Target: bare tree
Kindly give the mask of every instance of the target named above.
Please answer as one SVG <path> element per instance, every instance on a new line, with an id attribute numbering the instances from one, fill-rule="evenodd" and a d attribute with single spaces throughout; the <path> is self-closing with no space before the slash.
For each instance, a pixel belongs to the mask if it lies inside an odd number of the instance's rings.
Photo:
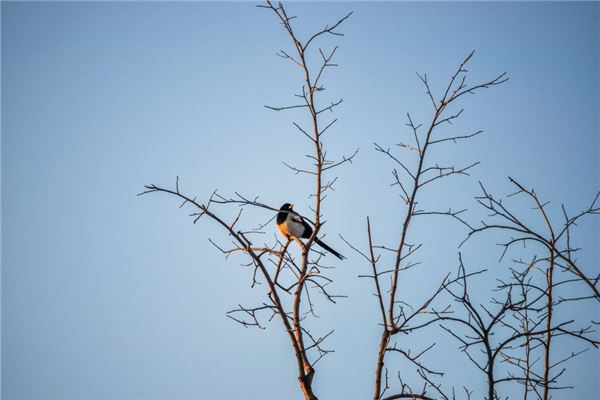
<path id="1" fill-rule="evenodd" d="M 550 363 L 549 359 L 551 340 L 563 336 L 575 337 L 587 345 L 598 347 L 600 342 L 593 338 L 591 326 L 577 327 L 574 319 L 557 322 L 551 317 L 556 303 L 546 304 L 546 297 L 557 288 L 558 282 L 553 282 L 551 286 L 540 287 L 532 273 L 540 268 L 546 277 L 548 270 L 537 266 L 541 261 L 537 258 L 527 264 L 523 271 L 512 270 L 512 277 L 507 282 L 500 280 L 497 289 L 500 296 L 495 294 L 489 302 L 483 303 L 473 300 L 470 294 L 468 282 L 477 274 L 467 274 L 461 256 L 457 280 L 444 288 L 457 306 L 452 313 L 435 313 L 440 321 L 454 325 L 441 324 L 442 329 L 459 341 L 461 350 L 476 367 L 485 374 L 487 381 L 487 400 L 502 399 L 498 392 L 498 385 L 513 382 L 521 383 L 524 388 L 524 399 L 532 391 L 541 399 L 547 399 L 549 390 L 565 389 L 570 387 L 558 385 L 557 380 L 566 371 L 561 365 L 585 351 L 572 352 L 556 362 Z M 536 352 L 542 351 L 543 364 L 540 373 L 536 372 Z M 543 260 L 548 263 L 551 269 L 551 260 Z M 499 372 L 499 366 L 502 362 L 504 366 Z"/>
<path id="2" fill-rule="evenodd" d="M 511 177 L 509 180 L 516 190 L 508 198 L 519 196 L 530 203 L 546 232 L 542 232 L 532 225 L 534 216 L 513 210 L 504 202 L 490 194 L 481 184 L 482 194 L 476 199 L 488 214 L 490 221 L 482 221 L 480 226 L 474 227 L 465 223 L 470 228 L 466 240 L 485 232 L 494 231 L 510 235 L 501 245 L 502 251 L 500 260 L 517 244 L 528 245 L 532 254 L 527 262 L 522 258 L 512 260 L 515 265 L 511 270 L 511 279 L 500 284 L 498 289 L 507 291 L 506 301 L 495 316 L 485 309 L 492 322 L 487 326 L 477 326 L 476 322 L 483 320 L 467 296 L 466 285 L 462 297 L 451 292 L 453 298 L 463 304 L 471 317 L 468 321 L 463 318 L 460 322 L 477 331 L 482 343 L 489 349 L 489 336 L 497 325 L 504 328 L 510 328 L 512 335 L 494 351 L 490 353 L 485 367 L 477 366 L 488 374 L 489 389 L 488 398 L 493 399 L 495 383 L 517 381 L 524 385 L 524 399 L 531 390 L 539 399 L 548 400 L 551 390 L 570 388 L 556 382 L 565 371 L 564 364 L 584 351 L 571 353 L 553 362 L 553 343 L 559 335 L 578 339 L 585 344 L 598 348 L 599 343 L 592 335 L 593 321 L 580 327 L 581 321 L 570 320 L 557 323 L 560 305 L 568 303 L 596 302 L 600 300 L 598 296 L 598 276 L 591 276 L 576 262 L 575 253 L 581 249 L 574 248 L 571 242 L 571 230 L 582 218 L 599 213 L 598 201 L 600 193 L 595 196 L 590 206 L 570 218 L 565 207 L 561 207 L 564 220 L 560 226 L 554 223 L 547 209 L 550 203 L 541 201 L 534 189 L 527 189 Z M 510 376 L 496 380 L 493 373 L 493 364 L 498 356 L 519 370 L 523 375 L 517 375 L 511 372 Z M 590 290 L 590 295 L 560 296 L 561 292 L 570 293 L 564 290 L 573 285 L 582 285 Z M 511 347 L 518 338 L 523 340 L 517 347 L 520 355 L 510 354 Z M 503 318 L 510 313 L 519 324 L 509 326 Z M 516 303 L 512 294 L 515 288 L 521 293 L 521 300 Z M 477 342 L 466 342 L 460 338 L 464 350 Z M 538 359 L 533 358 L 536 353 L 542 353 Z M 440 319 L 450 319 L 441 315 Z"/>
<path id="3" fill-rule="evenodd" d="M 432 118 L 425 127 L 413 121 L 411 115 L 407 114 L 407 125 L 410 131 L 410 142 L 401 142 L 396 146 L 414 155 L 411 163 L 406 154 L 400 157 L 390 148 L 375 144 L 376 150 L 387 156 L 396 166 L 392 171 L 394 179 L 393 185 L 398 186 L 405 205 L 401 221 L 401 231 L 396 248 L 373 243 L 370 220 L 367 225 L 368 243 L 368 256 L 362 252 L 369 262 L 372 274 L 364 276 L 373 279 L 380 311 L 382 331 L 380 337 L 375 372 L 373 400 L 407 398 L 428 399 L 427 390 L 432 390 L 441 396 L 445 396 L 430 377 L 443 374 L 427 367 L 418 359 L 433 346 L 415 354 L 390 342 L 393 338 L 412 333 L 437 321 L 448 309 L 434 311 L 431 306 L 436 297 L 450 284 L 448 277 L 431 293 L 424 296 L 424 300 L 417 306 L 412 306 L 398 296 L 398 287 L 401 273 L 420 264 L 414 260 L 415 253 L 421 248 L 421 244 L 411 243 L 409 238 L 412 224 L 417 217 L 429 215 L 445 215 L 461 220 L 460 214 L 464 211 L 433 211 L 419 208 L 420 191 L 441 179 L 456 175 L 467 175 L 478 162 L 463 166 L 440 165 L 429 159 L 430 149 L 449 143 L 462 141 L 479 135 L 482 131 L 441 137 L 439 132 L 443 126 L 450 125 L 462 115 L 464 109 L 455 107 L 466 94 L 473 94 L 481 90 L 499 85 L 507 81 L 506 73 L 502 73 L 489 81 L 473 84 L 467 82 L 467 65 L 475 53 L 470 53 L 452 75 L 440 97 L 434 94 L 426 74 L 418 76 L 424 85 L 433 110 Z M 387 395 L 389 387 L 388 371 L 385 367 L 386 359 L 391 354 L 398 354 L 417 367 L 417 371 L 424 381 L 423 390 L 415 391 L 403 381 L 399 372 L 400 389 L 399 393 Z M 379 265 L 382 251 L 394 258 L 393 267 L 382 270 Z M 381 279 L 386 276 L 391 276 L 388 287 Z"/>
<path id="4" fill-rule="evenodd" d="M 286 164 L 295 174 L 307 174 L 314 177 L 316 191 L 312 194 L 314 217 L 305 219 L 313 226 L 313 235 L 305 242 L 297 238 L 289 238 L 283 242 L 278 239 L 258 245 L 256 236 L 264 233 L 263 228 L 274 219 L 273 213 L 279 209 L 259 201 L 259 197 L 251 198 L 237 193 L 233 196 L 224 196 L 214 191 L 206 202 L 200 202 L 194 197 L 181 193 L 178 178 L 174 189 L 165 188 L 154 184 L 148 185 L 143 193 L 166 193 L 181 200 L 180 208 L 188 204 L 196 210 L 191 214 L 195 223 L 203 217 L 207 217 L 217 223 L 233 241 L 233 246 L 226 247 L 211 241 L 225 256 L 238 252 L 245 254 L 249 260 L 248 266 L 254 269 L 252 287 L 264 280 L 267 287 L 267 300 L 256 306 L 240 306 L 226 315 L 246 327 L 253 326 L 264 329 L 264 319 L 270 320 L 276 316 L 280 319 L 294 351 L 300 387 L 306 399 L 317 400 L 312 384 L 315 371 L 315 364 L 332 350 L 324 348 L 324 342 L 334 331 L 321 336 L 314 335 L 307 327 L 306 317 L 315 315 L 312 292 L 319 293 L 334 304 L 338 296 L 329 292 L 328 285 L 333 281 L 322 273 L 326 267 L 322 261 L 323 254 L 312 248 L 323 224 L 322 203 L 338 178 L 331 176 L 331 170 L 352 161 L 359 150 L 336 161 L 328 159 L 322 136 L 335 124 L 336 119 L 324 121 L 325 112 L 332 112 L 341 103 L 341 99 L 322 106 L 317 100 L 318 95 L 326 90 L 323 80 L 326 71 L 337 65 L 332 61 L 338 47 L 326 51 L 315 46 L 320 38 L 327 35 L 342 36 L 338 29 L 351 13 L 302 40 L 296 34 L 292 24 L 293 16 L 289 16 L 283 5 L 267 1 L 265 5 L 258 6 L 273 12 L 292 42 L 292 51 L 281 50 L 277 55 L 290 61 L 299 69 L 302 81 L 300 93 L 294 95 L 299 103 L 286 106 L 264 106 L 275 111 L 297 109 L 306 110 L 310 122 L 307 128 L 296 122 L 292 125 L 310 142 L 313 151 L 308 156 L 314 163 L 308 167 L 299 167 Z M 257 227 L 249 229 L 242 228 L 243 222 L 242 213 L 248 206 L 268 211 L 267 221 Z M 234 220 L 228 221 L 221 214 L 220 207 L 240 207 Z M 293 240 L 301 249 L 301 257 L 298 261 L 288 250 Z M 309 51 L 317 54 L 319 62 L 314 65 L 309 64 Z"/>
<path id="5" fill-rule="evenodd" d="M 467 175 L 479 162 L 462 165 L 442 165 L 432 160 L 431 149 L 473 138 L 483 131 L 443 134 L 461 116 L 464 110 L 458 105 L 466 96 L 508 81 L 505 72 L 482 83 L 469 84 L 467 66 L 473 56 L 472 52 L 459 65 L 440 94 L 435 94 L 426 75 L 418 75 L 432 107 L 432 116 L 426 124 L 416 123 L 408 113 L 409 140 L 400 142 L 394 149 L 375 143 L 375 149 L 393 162 L 393 181 L 404 203 L 399 221 L 400 233 L 395 244 L 378 244 L 371 220 L 367 217 L 367 245 L 365 251 L 345 242 L 365 259 L 370 272 L 362 276 L 373 280 L 381 327 L 375 369 L 373 400 L 458 398 L 453 388 L 450 394 L 438 381 L 445 372 L 429 366 L 424 356 L 435 347 L 435 342 L 413 350 L 402 339 L 424 329 L 438 325 L 461 343 L 459 348 L 487 379 L 487 400 L 501 399 L 498 386 L 511 382 L 523 385 L 523 397 L 549 400 L 551 391 L 569 387 L 558 382 L 564 371 L 564 364 L 588 348 L 600 345 L 593 335 L 594 320 L 587 324 L 560 316 L 560 305 L 587 301 L 600 302 L 600 274 L 594 275 L 591 268 L 580 265 L 576 257 L 578 249 L 571 244 L 571 230 L 586 216 L 600 213 L 599 193 L 589 207 L 571 217 L 562 206 L 564 220 L 560 226 L 554 222 L 536 193 L 511 179 L 517 190 L 511 196 L 522 196 L 530 201 L 546 228 L 541 230 L 528 224 L 529 216 L 522 217 L 482 187 L 483 194 L 477 198 L 491 220 L 475 227 L 463 218 L 464 210 L 429 210 L 421 207 L 422 189 L 452 175 Z M 307 175 L 314 179 L 314 192 L 310 194 L 312 215 L 303 219 L 312 227 L 312 235 L 304 242 L 296 237 L 264 239 L 264 228 L 273 221 L 279 208 L 238 192 L 228 196 L 214 191 L 205 202 L 182 192 L 177 177 L 174 189 L 151 184 L 140 194 L 163 193 L 180 200 L 180 208 L 189 205 L 194 224 L 204 218 L 216 223 L 231 243 L 223 246 L 222 240 L 208 239 L 226 258 L 235 253 L 243 254 L 252 273 L 251 287 L 266 284 L 266 297 L 257 305 L 240 305 L 226 313 L 228 317 L 245 327 L 264 329 L 270 320 L 279 319 L 294 351 L 300 387 L 305 399 L 317 399 L 313 385 L 316 363 L 332 351 L 324 345 L 333 330 L 319 336 L 309 329 L 308 317 L 315 316 L 315 298 L 317 294 L 334 303 L 339 296 L 330 292 L 324 254 L 313 248 L 324 225 L 323 204 L 337 179 L 331 170 L 353 161 L 358 151 L 335 160 L 328 158 L 323 138 L 338 119 L 326 117 L 342 103 L 342 98 L 324 102 L 326 72 L 333 67 L 337 46 L 327 50 L 317 46 L 321 38 L 342 36 L 339 29 L 352 13 L 304 38 L 299 37 L 284 6 L 267 0 L 261 7 L 273 13 L 291 42 L 291 50 L 281 50 L 276 54 L 291 63 L 299 74 L 301 84 L 292 104 L 264 107 L 277 112 L 292 110 L 304 112 L 307 123 L 292 122 L 293 128 L 309 142 L 308 166 L 285 164 L 295 175 Z M 487 271 L 466 272 L 460 253 L 458 273 L 441 276 L 437 284 L 416 302 L 403 297 L 398 289 L 404 272 L 421 265 L 415 258 L 422 246 L 411 239 L 414 222 L 421 216 L 447 216 L 468 228 L 467 240 L 485 232 L 496 231 L 509 236 L 503 244 L 502 258 L 516 244 L 535 244 L 537 248 L 528 260 L 514 258 L 509 279 L 499 280 L 493 299 L 483 304 L 472 299 L 468 283 Z M 397 372 L 398 385 L 391 383 L 389 365 L 393 355 L 400 355 L 403 364 L 417 371 L 418 383 L 408 383 L 402 370 Z M 587 347 L 556 360 L 553 344 L 561 337 L 576 338 Z M 578 297 L 561 296 L 563 287 L 582 284 L 589 293 Z M 265 212 L 263 223 L 246 221 L 243 214 L 249 208 Z M 299 259 L 290 250 L 294 243 L 301 250 Z M 464 386 L 464 398 L 470 399 L 473 392 Z"/>
<path id="6" fill-rule="evenodd" d="M 569 302 L 598 301 L 598 283 L 600 275 L 592 275 L 579 265 L 575 256 L 578 249 L 571 245 L 571 230 L 583 217 L 599 213 L 598 193 L 589 207 L 571 217 L 562 206 L 564 222 L 557 228 L 544 208 L 550 203 L 543 203 L 532 189 L 527 189 L 509 177 L 517 191 L 510 196 L 525 196 L 532 204 L 546 227 L 546 233 L 526 224 L 530 216 L 523 218 L 492 196 L 482 187 L 483 195 L 477 198 L 494 222 L 482 222 L 482 226 L 472 226 L 462 217 L 464 210 L 431 211 L 418 207 L 422 188 L 451 175 L 466 175 L 478 162 L 459 167 L 453 165 L 442 166 L 429 159 L 428 149 L 441 144 L 466 140 L 478 135 L 482 131 L 439 137 L 438 132 L 443 125 L 450 124 L 462 115 L 463 109 L 448 110 L 462 95 L 501 84 L 507 80 L 504 73 L 486 82 L 472 85 L 467 84 L 467 65 L 472 57 L 471 52 L 452 76 L 439 101 L 434 95 L 427 76 L 419 75 L 433 107 L 433 115 L 425 131 L 407 115 L 412 141 L 397 143 L 399 147 L 417 156 L 410 160 L 406 154 L 398 155 L 392 149 L 375 144 L 376 150 L 395 162 L 393 186 L 397 186 L 406 207 L 400 224 L 401 231 L 397 247 L 374 244 L 371 220 L 367 218 L 368 251 L 362 251 L 347 243 L 369 262 L 371 274 L 362 276 L 373 279 L 382 329 L 379 343 L 375 373 L 374 400 L 408 398 L 427 399 L 435 397 L 444 399 L 457 398 L 454 389 L 449 395 L 434 378 L 444 374 L 426 365 L 422 356 L 434 347 L 435 343 L 417 351 L 401 346 L 393 340 L 438 324 L 460 342 L 460 348 L 487 378 L 488 386 L 487 400 L 498 399 L 497 386 L 502 383 L 515 382 L 523 385 L 525 400 L 531 391 L 538 399 L 548 400 L 550 391 L 570 387 L 558 384 L 558 378 L 565 372 L 564 364 L 587 349 L 565 355 L 553 362 L 552 342 L 561 336 L 576 338 L 586 346 L 598 347 L 599 343 L 593 336 L 594 321 L 588 323 L 557 318 L 557 305 Z M 488 304 L 473 303 L 466 281 L 486 270 L 467 273 L 460 258 L 459 271 L 455 277 L 448 275 L 416 306 L 397 294 L 401 273 L 421 264 L 414 257 L 422 245 L 410 242 L 410 233 L 416 217 L 426 215 L 449 216 L 468 228 L 467 240 L 480 233 L 493 230 L 512 234 L 503 245 L 502 257 L 515 244 L 533 243 L 545 250 L 528 263 L 520 259 L 513 260 L 516 266 L 511 269 L 511 279 L 506 282 L 501 280 L 496 290 L 504 294 L 498 300 L 495 296 Z M 386 361 L 392 353 L 401 355 L 406 362 L 415 368 L 422 381 L 419 389 L 406 383 L 400 370 L 397 374 L 399 387 L 394 394 L 387 394 L 391 389 Z M 583 283 L 592 292 L 588 295 L 573 297 L 555 297 L 565 286 Z M 392 255 L 394 262 L 392 268 L 382 268 L 381 256 Z M 458 334 L 446 325 L 450 322 L 467 329 Z M 556 270 L 573 276 L 569 279 L 557 280 Z M 483 361 L 470 351 L 478 347 L 483 355 Z M 463 386 L 466 397 L 470 398 L 472 391 Z M 383 280 L 387 276 L 391 277 L 388 284 Z"/>

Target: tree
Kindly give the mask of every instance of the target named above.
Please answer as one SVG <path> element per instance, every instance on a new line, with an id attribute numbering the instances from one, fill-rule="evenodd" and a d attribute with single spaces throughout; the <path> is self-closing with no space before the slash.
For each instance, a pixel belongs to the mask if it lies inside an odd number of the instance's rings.
<path id="1" fill-rule="evenodd" d="M 600 301 L 598 284 L 600 276 L 588 273 L 591 268 L 580 266 L 574 254 L 579 250 L 571 245 L 571 231 L 582 218 L 599 213 L 598 194 L 589 207 L 571 217 L 562 206 L 564 220 L 561 227 L 553 221 L 536 192 L 510 179 L 517 191 L 512 195 L 528 198 L 545 228 L 529 225 L 530 212 L 522 216 L 481 186 L 482 193 L 476 200 L 489 215 L 489 221 L 473 224 L 465 216 L 466 209 L 431 210 L 420 207 L 423 189 L 455 175 L 467 176 L 479 161 L 460 166 L 439 164 L 430 149 L 464 141 L 481 134 L 482 130 L 448 135 L 443 130 L 461 117 L 467 96 L 502 84 L 508 80 L 506 72 L 476 84 L 469 83 L 467 66 L 475 54 L 471 52 L 458 66 L 441 92 L 434 91 L 426 74 L 419 75 L 432 108 L 431 119 L 425 124 L 418 123 L 407 113 L 409 140 L 400 142 L 397 149 L 375 144 L 375 149 L 393 163 L 393 183 L 404 203 L 398 222 L 400 233 L 393 244 L 381 243 L 370 217 L 366 218 L 366 250 L 341 238 L 365 260 L 369 273 L 362 276 L 373 280 L 381 329 L 375 361 L 373 400 L 457 398 L 455 388 L 449 391 L 441 381 L 444 370 L 430 366 L 424 359 L 437 343 L 412 348 L 401 339 L 427 329 L 441 328 L 459 342 L 459 348 L 486 378 L 488 400 L 502 398 L 500 386 L 509 383 L 523 385 L 523 399 L 535 397 L 547 400 L 552 391 L 568 387 L 557 382 L 564 371 L 563 364 L 589 348 L 600 345 L 593 335 L 593 322 L 571 320 L 561 315 L 561 304 Z M 314 295 L 319 294 L 334 304 L 339 296 L 330 292 L 331 278 L 327 277 L 323 254 L 313 247 L 325 223 L 323 202 L 333 190 L 337 177 L 330 174 L 335 168 L 352 162 L 358 151 L 334 161 L 328 158 L 324 138 L 338 119 L 325 119 L 326 112 L 332 112 L 343 102 L 340 98 L 324 103 L 325 86 L 323 80 L 328 70 L 337 65 L 333 62 L 338 46 L 326 50 L 316 46 L 322 37 L 342 35 L 339 29 L 352 13 L 302 39 L 294 28 L 294 16 L 289 16 L 284 6 L 267 1 L 261 8 L 273 13 L 291 42 L 291 50 L 282 50 L 277 54 L 300 72 L 301 88 L 291 105 L 265 107 L 276 112 L 291 110 L 304 112 L 308 123 L 292 122 L 294 129 L 309 141 L 311 166 L 286 165 L 294 175 L 307 175 L 314 179 L 313 216 L 304 219 L 313 227 L 313 235 L 304 242 L 298 238 L 264 240 L 263 228 L 272 222 L 279 207 L 235 191 L 232 197 L 214 191 L 205 202 L 182 192 L 177 177 L 174 189 L 152 184 L 141 194 L 164 193 L 180 200 L 180 207 L 191 206 L 194 224 L 203 218 L 213 220 L 234 246 L 224 246 L 218 238 L 210 242 L 227 257 L 234 253 L 243 253 L 253 271 L 252 287 L 266 284 L 266 297 L 257 305 L 240 305 L 226 314 L 242 326 L 265 329 L 265 320 L 279 319 L 294 352 L 299 387 L 306 399 L 317 399 L 313 385 L 316 363 L 332 351 L 323 344 L 333 331 L 318 335 L 309 326 L 310 317 L 315 317 Z M 532 244 L 529 258 L 514 258 L 508 279 L 499 278 L 492 300 L 476 301 L 469 289 L 472 281 L 491 271 L 467 270 L 460 252 L 457 273 L 435 277 L 437 285 L 416 304 L 410 304 L 398 290 L 404 272 L 420 265 L 416 257 L 423 244 L 412 242 L 411 235 L 420 217 L 449 217 L 467 229 L 466 241 L 489 232 L 508 235 L 503 245 L 502 258 L 517 244 Z M 417 371 L 419 382 L 409 383 L 402 370 L 397 372 L 398 384 L 391 382 L 387 366 L 394 355 L 399 355 L 404 363 Z M 553 345 L 562 337 L 576 338 L 585 348 L 556 360 Z M 255 226 L 256 221 L 246 221 L 242 215 L 247 208 L 263 209 L 266 221 Z M 587 288 L 586 294 L 576 297 L 560 297 L 562 287 L 577 285 Z M 471 398 L 473 391 L 464 386 L 464 397 Z M 295 257 L 292 250 L 297 245 L 301 257 Z M 226 218 L 232 210 L 236 210 L 234 218 Z"/>
<path id="2" fill-rule="evenodd" d="M 268 242 L 256 246 L 254 236 L 262 234 L 261 229 L 273 220 L 274 215 L 256 229 L 243 229 L 241 225 L 243 212 L 246 207 L 256 207 L 275 212 L 279 211 L 276 207 L 260 202 L 258 197 L 251 199 L 236 192 L 234 197 L 227 197 L 214 192 L 206 202 L 198 202 L 197 198 L 181 193 L 178 178 L 174 190 L 151 184 L 140 194 L 157 193 L 166 193 L 181 200 L 180 208 L 189 204 L 197 210 L 191 214 L 195 223 L 203 217 L 208 217 L 218 224 L 234 240 L 234 247 L 225 248 L 210 240 L 225 256 L 235 252 L 243 252 L 250 260 L 248 266 L 254 268 L 253 288 L 259 281 L 259 275 L 267 285 L 267 300 L 256 306 L 242 306 L 229 312 L 227 316 L 244 326 L 254 326 L 264 329 L 260 314 L 266 314 L 269 321 L 276 316 L 280 319 L 294 351 L 300 387 L 306 399 L 317 399 L 312 386 L 316 363 L 331 351 L 324 347 L 324 342 L 334 330 L 317 337 L 307 327 L 306 316 L 315 316 L 311 293 L 318 292 L 331 302 L 341 296 L 329 293 L 328 285 L 333 281 L 324 274 L 326 268 L 321 259 L 324 254 L 312 248 L 324 224 L 322 204 L 338 178 L 330 176 L 332 170 L 352 161 L 359 150 L 336 161 L 328 159 L 322 136 L 336 123 L 337 119 L 325 120 L 324 113 L 331 112 L 342 103 L 342 98 L 323 106 L 316 100 L 326 89 L 323 83 L 325 72 L 336 65 L 332 62 L 338 46 L 328 51 L 315 47 L 320 38 L 326 35 L 343 36 L 338 29 L 350 16 L 352 12 L 301 41 L 292 25 L 293 16 L 289 16 L 281 3 L 275 5 L 270 1 L 258 6 L 274 13 L 292 42 L 292 51 L 281 50 L 277 55 L 289 61 L 301 71 L 302 81 L 300 93 L 294 95 L 300 102 L 286 106 L 264 106 L 273 111 L 301 109 L 307 112 L 310 122 L 308 128 L 297 122 L 292 123 L 298 132 L 307 138 L 313 153 L 306 156 L 313 161 L 309 168 L 286 165 L 296 174 L 306 174 L 314 177 L 315 191 L 312 195 L 314 215 L 313 219 L 304 218 L 313 226 L 313 235 L 305 242 L 297 238 L 293 239 L 301 251 L 301 260 L 296 260 L 288 251 L 293 240 Z M 216 210 L 217 206 L 228 207 L 240 207 L 238 215 L 230 222 L 226 221 Z M 310 52 L 316 53 L 320 60 L 316 67 L 309 62 Z M 287 305 L 285 297 L 291 297 L 291 307 Z"/>
<path id="3" fill-rule="evenodd" d="M 467 84 L 467 65 L 475 53 L 471 53 L 462 61 L 437 102 L 426 75 L 419 75 L 433 108 L 433 115 L 425 131 L 407 113 L 407 123 L 412 141 L 397 144 L 405 155 L 398 155 L 389 148 L 375 144 L 375 149 L 394 162 L 392 186 L 399 186 L 399 195 L 406 206 L 399 222 L 401 228 L 397 247 L 375 243 L 371 220 L 367 217 L 367 250 L 363 251 L 347 243 L 370 263 L 371 274 L 362 276 L 373 279 L 382 328 L 375 371 L 374 400 L 390 400 L 404 398 L 430 399 L 434 397 L 446 399 L 457 398 L 453 388 L 451 396 L 434 380 L 444 373 L 425 364 L 421 357 L 434 347 L 435 343 L 420 349 L 405 348 L 398 343 L 407 336 L 437 325 L 459 341 L 461 349 L 475 366 L 485 374 L 488 383 L 487 400 L 500 399 L 496 386 L 501 383 L 516 382 L 524 386 L 524 399 L 533 391 L 540 399 L 547 400 L 551 390 L 569 388 L 556 383 L 565 370 L 557 368 L 586 350 L 571 353 L 555 362 L 551 361 L 553 338 L 567 336 L 578 339 L 586 345 L 598 348 L 600 342 L 593 337 L 593 321 L 578 327 L 575 319 L 555 323 L 557 306 L 565 302 L 598 301 L 598 283 L 600 275 L 588 276 L 576 261 L 573 255 L 579 250 L 571 246 L 570 231 L 581 218 L 599 213 L 598 194 L 588 208 L 569 218 L 563 205 L 563 227 L 555 227 L 545 209 L 549 202 L 543 204 L 533 189 L 528 189 L 509 177 L 516 190 L 511 196 L 526 196 L 545 224 L 547 232 L 541 232 L 525 223 L 531 216 L 521 217 L 481 187 L 483 194 L 475 198 L 494 222 L 482 222 L 480 226 L 473 226 L 462 217 L 466 209 L 441 211 L 418 208 L 422 188 L 453 175 L 466 175 L 479 161 L 463 166 L 441 166 L 429 157 L 428 148 L 444 144 L 460 142 L 481 134 L 482 130 L 451 136 L 436 136 L 442 126 L 458 119 L 465 110 L 447 111 L 461 97 L 508 81 L 505 72 L 484 83 Z M 445 275 L 440 284 L 415 305 L 398 295 L 398 286 L 401 273 L 421 265 L 414 257 L 423 244 L 410 242 L 410 232 L 417 219 L 423 216 L 444 216 L 452 218 L 467 228 L 466 241 L 477 235 L 493 230 L 515 234 L 502 244 L 502 257 L 516 244 L 535 244 L 542 248 L 542 256 L 537 251 L 529 262 L 519 259 L 513 260 L 517 267 L 511 269 L 512 278 L 507 282 L 500 280 L 497 290 L 505 297 L 499 301 L 494 297 L 484 306 L 472 300 L 467 283 L 487 270 L 467 272 L 459 252 L 459 269 L 455 276 Z M 422 381 L 419 385 L 409 385 L 398 370 L 399 391 L 393 394 L 386 394 L 391 388 L 386 361 L 391 355 L 398 355 L 415 368 Z M 590 294 L 572 298 L 555 299 L 555 290 L 574 284 L 587 286 Z M 506 376 L 498 377 L 496 372 L 498 361 L 515 368 L 506 370 Z M 381 269 L 382 255 L 393 257 L 392 268 Z M 483 362 L 469 351 L 482 346 Z M 542 365 L 536 373 L 535 352 L 541 352 Z M 466 329 L 459 334 L 443 323 L 450 323 Z M 556 268 L 572 278 L 557 281 Z M 391 276 L 387 287 L 382 279 L 387 276 Z M 472 391 L 465 387 L 465 395 L 470 398 Z M 407 150 L 413 157 L 406 156 Z"/>

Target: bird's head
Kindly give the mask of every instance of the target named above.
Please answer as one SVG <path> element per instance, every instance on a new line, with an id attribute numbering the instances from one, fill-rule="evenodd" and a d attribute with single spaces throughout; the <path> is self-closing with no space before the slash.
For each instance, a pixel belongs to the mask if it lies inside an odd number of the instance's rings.
<path id="1" fill-rule="evenodd" d="M 293 209 L 293 205 L 289 203 L 286 203 L 281 206 L 280 211 L 292 211 Z"/>

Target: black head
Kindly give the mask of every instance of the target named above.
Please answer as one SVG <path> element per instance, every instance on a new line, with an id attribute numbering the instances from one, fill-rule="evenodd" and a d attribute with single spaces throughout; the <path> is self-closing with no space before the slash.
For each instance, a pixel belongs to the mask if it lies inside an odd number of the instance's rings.
<path id="1" fill-rule="evenodd" d="M 286 203 L 281 206 L 280 211 L 292 211 L 293 209 L 293 205 L 289 203 Z"/>

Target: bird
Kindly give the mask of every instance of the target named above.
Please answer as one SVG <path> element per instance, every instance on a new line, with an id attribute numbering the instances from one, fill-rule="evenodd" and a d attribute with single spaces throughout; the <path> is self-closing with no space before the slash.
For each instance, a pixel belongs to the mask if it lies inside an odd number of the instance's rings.
<path id="1" fill-rule="evenodd" d="M 293 211 L 293 205 L 289 203 L 285 203 L 281 207 L 277 215 L 276 222 L 278 230 L 281 234 L 288 239 L 292 237 L 307 239 L 311 237 L 313 233 L 312 227 L 305 221 L 301 215 Z M 345 257 L 327 245 L 319 239 L 315 237 L 315 243 L 341 260 L 343 260 Z"/>

